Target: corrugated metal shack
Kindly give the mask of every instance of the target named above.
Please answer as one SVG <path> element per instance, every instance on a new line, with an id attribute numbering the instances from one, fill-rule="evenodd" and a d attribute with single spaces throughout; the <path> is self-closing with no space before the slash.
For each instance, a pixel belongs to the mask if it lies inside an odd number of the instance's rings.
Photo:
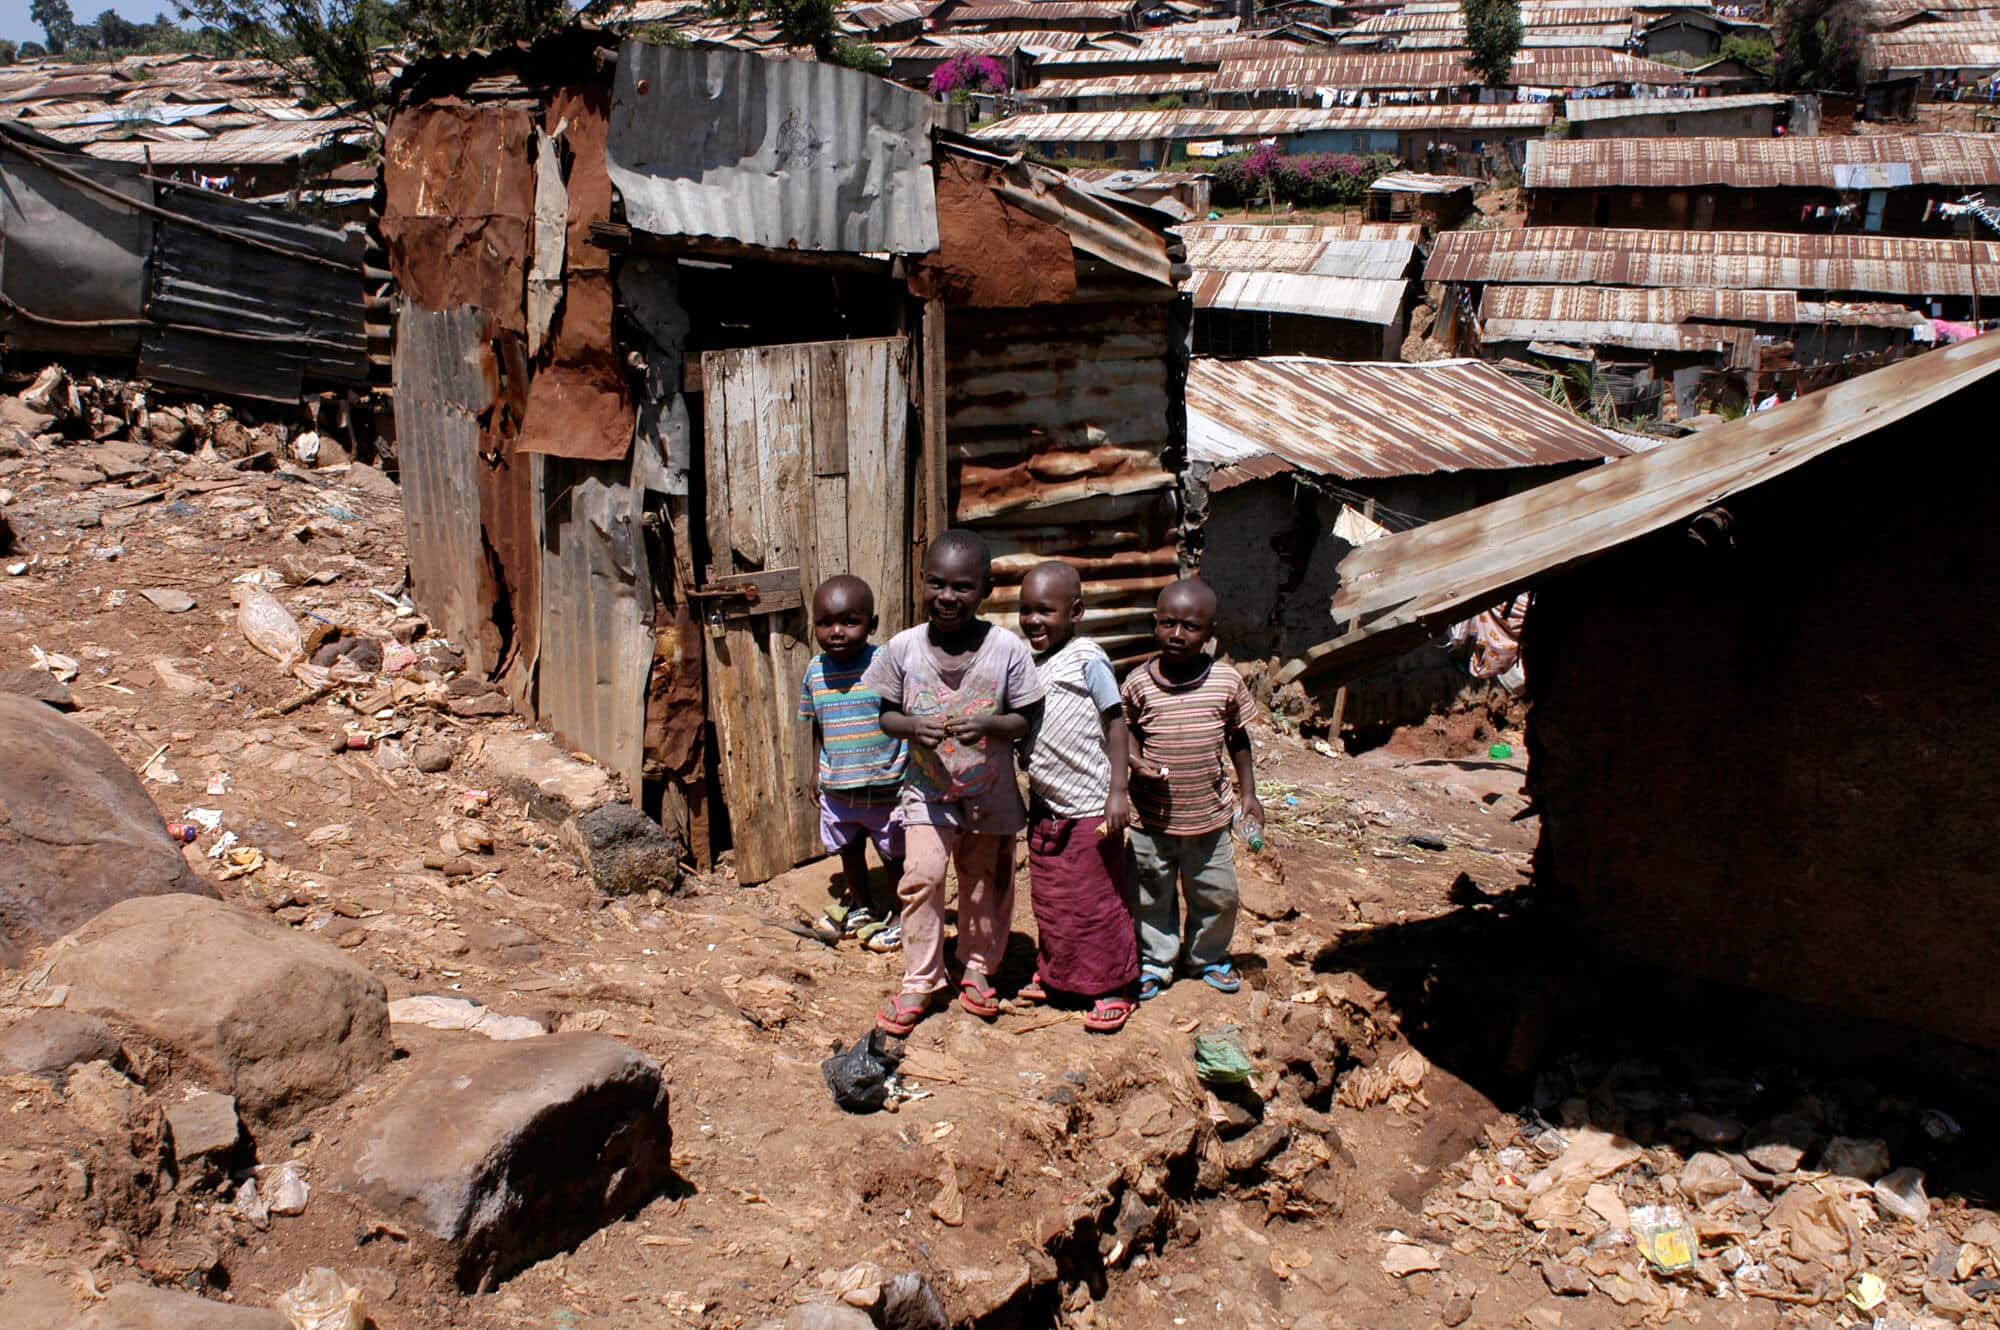
<path id="1" fill-rule="evenodd" d="M 214 192 L 152 177 L 140 164 L 87 157 L 18 124 L 0 120 L 0 335 L 10 353 L 84 356 L 136 364 L 137 375 L 155 383 L 237 397 L 296 403 L 311 389 L 365 387 L 369 373 L 363 282 L 364 237 L 358 228 L 333 229 L 288 219 L 280 212 Z"/>
<path id="2" fill-rule="evenodd" d="M 1135 644 L 1154 590 L 1175 572 L 1184 326 L 1165 214 L 935 131 L 926 97 L 851 70 L 715 47 L 620 45 L 581 31 L 521 51 L 415 65 L 399 83 L 386 148 L 384 233 L 406 296 L 397 346 L 397 401 L 414 590 L 420 606 L 528 713 L 615 769 L 700 862 L 731 846 L 740 879 L 758 882 L 820 853 L 810 804 L 811 732 L 795 718 L 798 682 L 814 649 L 804 605 L 821 577 L 850 570 L 875 585 L 884 635 L 910 623 L 915 573 L 927 538 L 953 523 L 985 530 L 1000 556 L 993 612 L 1010 621 L 1024 567 L 1058 554 L 1081 564 L 1091 593 L 1090 628 L 1117 651 Z"/>
<path id="3" fill-rule="evenodd" d="M 1194 348 L 1196 355 L 1229 356 L 1304 354 L 1351 360 L 1385 360 L 1397 357 L 1406 332 L 1422 230 L 1416 224 L 1280 225 L 1215 223 L 1183 227 L 1195 305 Z"/>
<path id="4" fill-rule="evenodd" d="M 1189 473 L 1185 484 L 1190 519 L 1202 522 L 1202 573 L 1219 591 L 1219 643 L 1239 659 L 1295 658 L 1326 637 L 1325 604 L 1338 585 L 1336 567 L 1348 549 L 1378 533 L 1435 521 L 1627 453 L 1624 444 L 1482 362 L 1343 363 L 1302 356 L 1239 360 L 1195 359 L 1187 386 Z M 1334 724 L 1369 733 L 1418 720 L 1450 702 L 1469 681 L 1463 669 L 1437 650 L 1415 652 L 1336 702 Z"/>
<path id="5" fill-rule="evenodd" d="M 1993 985 L 1996 831 L 1990 737 L 1999 702 L 1982 649 L 2000 583 L 1992 484 L 1973 468 L 1922 504 L 1883 504 L 1883 476 L 1943 448 L 2000 407 L 2000 336 L 1989 334 L 1603 468 L 1356 549 L 1344 559 L 1332 616 L 1341 632 L 1307 662 L 1330 682 L 1360 673 L 1467 613 L 1534 585 L 1523 643 L 1530 700 L 1528 789 L 1543 823 L 1535 876 L 1555 898 L 1546 915 L 1579 923 L 1588 936 L 1548 940 L 1551 958 L 1581 945 L 1692 975 L 1717 987 L 1684 1008 L 1695 1021 L 1739 1010 L 1738 984 L 2000 1048 L 2000 990 Z M 1866 540 L 1828 540 L 1828 514 L 1867 512 Z M 1641 974 L 1636 991 L 1660 991 Z"/>

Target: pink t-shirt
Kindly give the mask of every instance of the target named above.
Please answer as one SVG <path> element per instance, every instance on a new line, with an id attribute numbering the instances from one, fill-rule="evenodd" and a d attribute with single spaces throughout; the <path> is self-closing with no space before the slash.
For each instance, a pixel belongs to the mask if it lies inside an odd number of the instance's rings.
<path id="1" fill-rule="evenodd" d="M 1026 644 L 1012 632 L 991 627 L 954 687 L 946 682 L 926 624 L 898 634 L 876 652 L 861 684 L 912 717 L 937 716 L 946 720 L 1020 710 L 1043 699 L 1044 689 Z M 949 737 L 934 749 L 912 741 L 903 801 L 905 821 L 923 825 L 940 825 L 993 834 L 1012 834 L 1025 826 L 1025 811 L 1016 780 L 1013 744 L 990 739 L 967 744 Z"/>

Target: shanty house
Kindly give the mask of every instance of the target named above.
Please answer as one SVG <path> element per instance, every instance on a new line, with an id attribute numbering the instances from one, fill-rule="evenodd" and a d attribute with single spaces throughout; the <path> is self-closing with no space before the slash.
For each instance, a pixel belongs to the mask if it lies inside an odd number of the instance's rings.
<path id="1" fill-rule="evenodd" d="M 1199 528 L 1202 575 L 1218 589 L 1218 642 L 1237 659 L 1296 658 L 1327 636 L 1325 605 L 1338 584 L 1336 568 L 1347 549 L 1377 534 L 1439 520 L 1627 453 L 1618 439 L 1519 385 L 1493 366 L 1468 359 L 1422 363 L 1346 363 L 1306 357 L 1275 356 L 1241 360 L 1195 359 L 1186 387 L 1189 522 Z M 1466 677 L 1437 651 L 1419 651 L 1349 693 L 1343 719 L 1355 728 L 1417 720 L 1455 696 Z"/>
<path id="2" fill-rule="evenodd" d="M 1400 170 L 1384 174 L 1370 184 L 1367 201 L 1368 220 L 1379 223 L 1416 223 L 1425 237 L 1461 226 L 1473 213 L 1478 192 L 1486 185 L 1478 178 Z"/>
<path id="3" fill-rule="evenodd" d="M 1780 124 L 1785 124 L 1792 135 L 1806 134 L 1791 115 L 1794 98 L 1776 93 L 1746 93 L 1697 98 L 1660 97 L 1573 99 L 1565 103 L 1564 114 L 1571 140 L 1604 139 L 1649 140 L 1683 136 L 1756 139 L 1771 139 Z"/>
<path id="4" fill-rule="evenodd" d="M 1175 571 L 1185 325 L 1168 215 L 936 132 L 929 98 L 854 70 L 715 47 L 612 46 L 585 30 L 520 50 L 420 63 L 400 79 L 387 134 L 384 231 L 405 294 L 396 347 L 396 396 L 414 596 L 437 629 L 464 645 L 470 669 L 501 681 L 517 707 L 606 764 L 700 863 L 730 846 L 740 879 L 758 882 L 820 853 L 809 797 L 814 748 L 794 701 L 813 646 L 804 606 L 824 576 L 852 571 L 874 586 L 884 634 L 908 625 L 925 542 L 951 524 L 985 531 L 998 554 L 993 613 L 1011 616 L 1022 570 L 1043 557 L 1071 558 L 1091 589 L 1090 629 L 1125 658 L 1144 637 L 1152 595 Z"/>
<path id="5" fill-rule="evenodd" d="M 1953 234 L 1954 220 L 1939 208 L 2000 184 L 2000 135 L 1930 134 L 1831 137 L 1542 140 L 1529 145 L 1523 183 L 1531 226 L 1644 226 L 1661 228 L 1938 235 Z"/>
<path id="6" fill-rule="evenodd" d="M 1712 984 L 1712 1000 L 1677 1009 L 1695 1021 L 1733 1010 L 1740 985 L 1984 1046 L 2000 1048 L 2000 992 L 1992 983 L 2000 831 L 1989 814 L 1999 792 L 1989 747 L 2000 704 L 1983 650 L 2000 580 L 1993 483 L 1972 470 L 1921 504 L 1883 504 L 1883 476 L 2000 411 L 2000 336 L 1985 335 L 1588 473 L 1357 548 L 1342 561 L 1331 613 L 1340 633 L 1288 673 L 1332 682 L 1362 673 L 1471 611 L 1533 586 L 1523 642 L 1530 705 L 1528 790 L 1542 821 L 1535 875 L 1556 916 L 1581 926 L 1580 944 Z M 1867 513 L 1865 540 L 1827 541 L 1830 513 Z"/>
<path id="7" fill-rule="evenodd" d="M 1182 227 L 1194 305 L 1194 354 L 1229 357 L 1302 354 L 1349 360 L 1397 359 L 1408 325 L 1422 231 L 1415 225 L 1354 224 L 1335 226 L 1210 223 Z"/>

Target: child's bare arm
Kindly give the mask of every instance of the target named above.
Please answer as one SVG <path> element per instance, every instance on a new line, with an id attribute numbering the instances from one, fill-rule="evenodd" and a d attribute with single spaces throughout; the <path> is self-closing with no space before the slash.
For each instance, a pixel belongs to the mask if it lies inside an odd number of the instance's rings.
<path id="1" fill-rule="evenodd" d="M 1106 802 L 1104 825 L 1114 831 L 1124 828 L 1130 822 L 1129 783 L 1129 766 L 1130 732 L 1121 708 L 1111 708 L 1100 714 L 1104 724 L 1106 749 L 1110 774 L 1110 786 Z"/>
<path id="2" fill-rule="evenodd" d="M 968 742 L 990 739 L 1010 743 L 1023 739 L 1039 722 L 1044 706 L 1039 700 L 1019 710 L 998 710 L 987 714 L 957 718 L 947 727 L 952 736 Z"/>
<path id="3" fill-rule="evenodd" d="M 1228 732 L 1225 738 L 1225 746 L 1231 758 L 1240 795 L 1242 812 L 1247 816 L 1255 817 L 1261 822 L 1264 816 L 1263 806 L 1258 796 L 1251 743 L 1247 730 L 1239 728 Z"/>
<path id="4" fill-rule="evenodd" d="M 946 727 L 937 716 L 914 717 L 905 712 L 896 704 L 885 699 L 880 704 L 880 722 L 883 732 L 891 737 L 908 740 L 929 748 L 936 748 L 946 738 Z"/>

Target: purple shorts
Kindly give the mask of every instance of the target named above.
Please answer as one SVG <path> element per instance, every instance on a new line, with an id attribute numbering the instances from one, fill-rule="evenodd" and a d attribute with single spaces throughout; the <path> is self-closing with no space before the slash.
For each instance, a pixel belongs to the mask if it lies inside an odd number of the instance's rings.
<path id="1" fill-rule="evenodd" d="M 903 818 L 893 791 L 876 801 L 877 791 L 848 792 L 870 796 L 861 800 L 845 797 L 842 791 L 820 790 L 819 795 L 821 839 L 828 853 L 839 854 L 865 834 L 885 859 L 902 859 L 905 854 Z"/>

